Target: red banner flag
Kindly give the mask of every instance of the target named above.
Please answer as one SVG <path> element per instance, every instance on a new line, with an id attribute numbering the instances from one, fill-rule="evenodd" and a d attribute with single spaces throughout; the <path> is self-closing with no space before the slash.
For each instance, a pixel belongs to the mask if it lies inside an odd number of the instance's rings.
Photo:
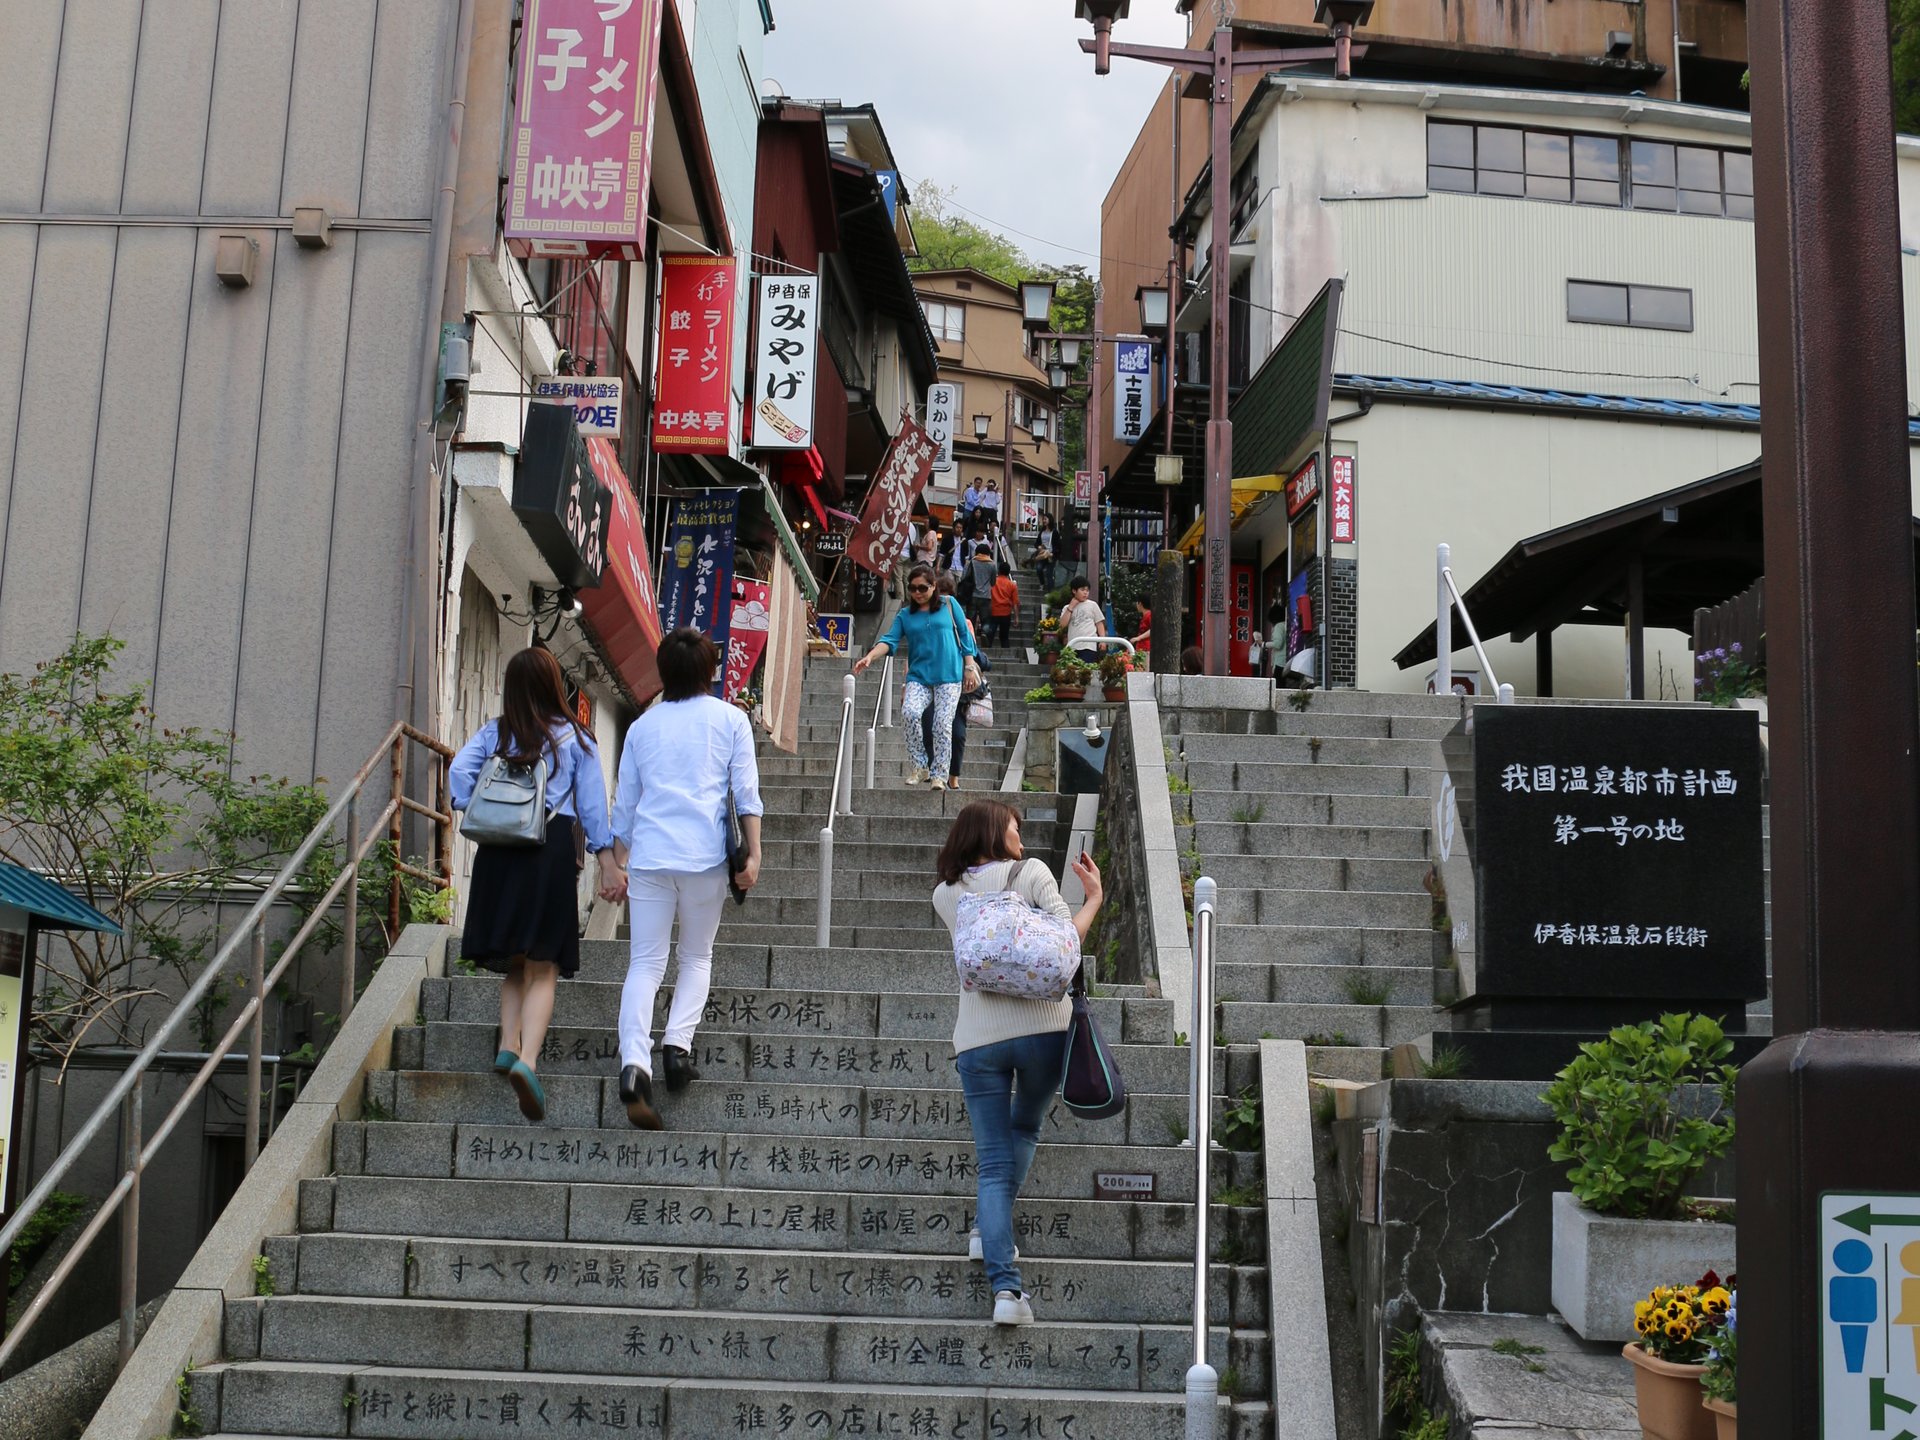
<path id="1" fill-rule="evenodd" d="M 724 677 L 723 698 L 731 702 L 746 686 L 768 641 L 770 586 L 765 582 L 736 578 L 733 583 L 733 603 Z"/>
<path id="2" fill-rule="evenodd" d="M 873 477 L 860 523 L 848 541 L 847 555 L 858 565 L 880 576 L 890 573 L 904 547 L 913 506 L 928 481 L 938 447 L 921 426 L 905 416 L 877 474 Z"/>
<path id="3" fill-rule="evenodd" d="M 663 258 L 657 394 L 651 440 L 657 453 L 692 454 L 728 454 L 736 275 L 734 258 L 674 254 Z"/>

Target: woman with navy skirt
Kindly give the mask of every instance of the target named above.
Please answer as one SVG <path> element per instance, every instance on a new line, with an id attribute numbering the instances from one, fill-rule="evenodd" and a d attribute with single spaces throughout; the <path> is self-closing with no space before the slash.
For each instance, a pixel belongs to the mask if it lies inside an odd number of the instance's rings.
<path id="1" fill-rule="evenodd" d="M 600 892 L 609 899 L 624 893 L 624 878 L 614 864 L 605 783 L 594 741 L 570 714 L 560 665 L 548 650 L 531 647 L 513 656 L 506 667 L 500 718 L 486 722 L 467 742 L 450 766 L 450 799 L 454 810 L 466 809 L 483 766 L 497 753 L 523 765 L 546 759 L 546 841 L 540 846 L 477 845 L 460 954 L 471 963 L 502 975 L 499 1051 L 493 1066 L 514 1087 L 522 1113 L 531 1121 L 544 1119 L 546 1102 L 534 1070 L 553 1014 L 558 979 L 575 976 L 580 961 L 575 820 L 585 832 L 587 850 L 598 855 Z"/>

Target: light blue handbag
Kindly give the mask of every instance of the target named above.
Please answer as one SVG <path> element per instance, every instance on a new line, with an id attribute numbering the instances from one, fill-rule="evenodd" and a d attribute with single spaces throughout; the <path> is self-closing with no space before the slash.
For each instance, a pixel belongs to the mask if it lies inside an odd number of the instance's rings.
<path id="1" fill-rule="evenodd" d="M 479 773 L 461 825 L 461 834 L 479 844 L 523 848 L 544 846 L 547 836 L 548 813 L 546 802 L 548 763 L 544 754 L 531 765 L 514 763 L 498 753 L 487 760 Z"/>

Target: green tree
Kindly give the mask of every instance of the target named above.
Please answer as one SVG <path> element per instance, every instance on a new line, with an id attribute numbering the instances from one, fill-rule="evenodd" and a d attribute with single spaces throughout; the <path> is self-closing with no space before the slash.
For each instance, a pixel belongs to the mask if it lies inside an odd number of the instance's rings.
<path id="1" fill-rule="evenodd" d="M 913 195 L 913 228 L 920 255 L 908 258 L 911 271 L 923 271 L 972 268 L 1012 286 L 1034 277 L 1037 268 L 1017 244 L 958 213 L 950 202 L 955 189 L 926 182 Z"/>
<path id="2" fill-rule="evenodd" d="M 1901 134 L 1920 134 L 1920 0 L 1889 0 L 1895 128 Z"/>

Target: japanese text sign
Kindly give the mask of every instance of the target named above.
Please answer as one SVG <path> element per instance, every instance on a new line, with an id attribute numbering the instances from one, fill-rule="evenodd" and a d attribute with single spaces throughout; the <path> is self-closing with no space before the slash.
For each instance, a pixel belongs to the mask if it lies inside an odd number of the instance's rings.
<path id="1" fill-rule="evenodd" d="M 1357 534 L 1355 481 L 1356 457 L 1335 455 L 1329 459 L 1329 543 L 1354 543 Z"/>
<path id="2" fill-rule="evenodd" d="M 737 578 L 733 585 L 733 601 L 724 673 L 723 699 L 731 701 L 745 688 L 766 646 L 769 632 L 769 586 L 766 582 Z"/>
<path id="3" fill-rule="evenodd" d="M 632 260 L 643 256 L 664 0 L 526 0 L 512 131 L 505 233 L 515 253 L 582 256 L 615 253 Z"/>
<path id="4" fill-rule="evenodd" d="M 954 469 L 953 444 L 957 410 L 959 403 L 959 387 L 953 384 L 941 383 L 930 386 L 927 393 L 925 430 L 937 448 L 932 468 L 936 473 Z"/>
<path id="5" fill-rule="evenodd" d="M 735 259 L 677 254 L 663 257 L 657 391 L 651 439 L 655 452 L 679 454 L 728 454 L 735 299 Z"/>
<path id="6" fill-rule="evenodd" d="M 804 451 L 814 443 L 813 425 L 817 323 L 821 280 L 812 275 L 764 275 L 759 277 L 750 448 Z"/>
<path id="7" fill-rule="evenodd" d="M 1319 494 L 1318 461 L 1316 457 L 1308 459 L 1287 481 L 1285 490 L 1286 508 L 1289 520 L 1296 518 Z"/>
<path id="8" fill-rule="evenodd" d="M 727 654 L 733 595 L 732 576 L 739 491 L 726 490 L 696 495 L 679 501 L 670 535 L 660 609 L 664 629 L 688 626 L 710 633 L 723 654 Z"/>
<path id="9" fill-rule="evenodd" d="M 905 545 L 913 505 L 930 477 L 935 448 L 925 429 L 905 418 L 870 486 L 860 524 L 849 541 L 848 552 L 855 564 L 880 575 L 890 571 Z"/>
<path id="10" fill-rule="evenodd" d="M 620 435 L 622 415 L 623 383 L 620 379 L 585 376 L 537 377 L 533 383 L 533 395 L 537 400 L 567 403 L 574 408 L 580 435 L 616 438 Z"/>
<path id="11" fill-rule="evenodd" d="M 1075 471 L 1072 497 L 1074 505 L 1091 506 L 1093 498 L 1093 472 L 1089 470 Z"/>
<path id="12" fill-rule="evenodd" d="M 1137 443 L 1143 437 L 1146 421 L 1147 390 L 1151 364 L 1151 344 L 1144 341 L 1116 341 L 1114 399 L 1114 439 L 1127 444 Z"/>
<path id="13" fill-rule="evenodd" d="M 1819 1365 L 1823 1438 L 1883 1436 L 1890 1440 L 1920 1432 L 1920 1194 L 1824 1192 L 1820 1198 L 1818 1261 L 1821 1280 L 1814 1293 L 1819 1310 Z"/>
<path id="14" fill-rule="evenodd" d="M 1745 710 L 1542 706 L 1480 706 L 1474 713 L 1472 792 L 1478 936 L 1477 994 L 1494 997 L 1738 1003 L 1765 995 L 1761 766 L 1756 715 Z"/>

